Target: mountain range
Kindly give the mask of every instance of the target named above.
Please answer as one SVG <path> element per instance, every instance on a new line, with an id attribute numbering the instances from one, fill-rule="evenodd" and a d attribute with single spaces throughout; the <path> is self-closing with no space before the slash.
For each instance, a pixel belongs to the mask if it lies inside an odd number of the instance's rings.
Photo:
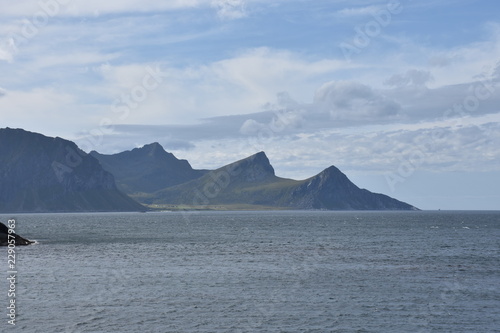
<path id="1" fill-rule="evenodd" d="M 374 193 L 356 186 L 340 170 L 333 166 L 310 178 L 303 180 L 295 180 L 278 177 L 265 153 L 261 152 L 214 170 L 197 170 L 192 168 L 188 161 L 177 159 L 173 154 L 166 152 L 158 142 L 116 154 L 107 155 L 93 151 L 88 154 L 79 149 L 75 143 L 59 138 L 52 138 L 18 129 L 0 129 L 0 212 L 120 211 L 143 211 L 147 209 L 310 209 L 333 210 L 417 210 L 413 206 L 382 194 Z"/>
<path id="2" fill-rule="evenodd" d="M 194 170 L 187 161 L 176 159 L 172 154 L 168 153 L 157 142 L 131 151 L 110 155 L 103 155 L 93 151 L 91 155 L 98 159 L 106 170 L 114 174 L 121 189 L 130 196 L 145 205 L 152 207 L 198 209 L 211 208 L 218 206 L 236 209 L 241 208 L 308 209 L 341 210 L 415 210 L 415 207 L 382 194 L 373 193 L 365 189 L 361 189 L 351 182 L 338 168 L 331 166 L 315 176 L 304 180 L 296 180 L 277 177 L 265 153 L 261 152 L 214 170 Z"/>

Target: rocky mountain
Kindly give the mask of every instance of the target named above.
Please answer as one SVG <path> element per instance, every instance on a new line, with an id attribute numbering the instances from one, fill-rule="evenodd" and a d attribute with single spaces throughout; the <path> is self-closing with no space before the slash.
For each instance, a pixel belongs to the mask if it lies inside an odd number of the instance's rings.
<path id="1" fill-rule="evenodd" d="M 199 206 L 207 205 L 228 204 L 246 204 L 255 205 L 277 199 L 275 198 L 264 198 L 260 192 L 254 189 L 272 184 L 286 183 L 291 180 L 283 179 L 275 176 L 274 170 L 265 154 L 262 152 L 247 158 L 209 172 L 203 176 L 190 182 L 167 188 L 152 194 L 142 201 L 147 204 L 175 204 Z"/>
<path id="2" fill-rule="evenodd" d="M 297 186 L 295 186 L 289 198 L 288 204 L 293 207 L 304 209 L 352 210 L 417 210 L 415 207 L 385 195 L 371 192 L 365 189 L 361 189 L 351 182 L 338 168 L 331 166 L 315 176 L 303 181 Z"/>
<path id="3" fill-rule="evenodd" d="M 132 197 L 141 197 L 146 193 L 151 193 L 172 186 L 187 182 L 200 177 L 207 173 L 207 170 L 194 170 L 187 160 L 178 160 L 173 154 L 166 152 L 160 144 L 153 143 L 139 148 L 111 155 L 106 155 L 93 151 L 89 154 L 99 160 L 104 169 L 114 175 L 118 188 Z"/>
<path id="4" fill-rule="evenodd" d="M 208 209 L 218 205 L 231 209 L 313 209 L 336 210 L 415 210 L 415 207 L 382 194 L 373 193 L 355 186 L 338 168 L 332 166 L 315 176 L 304 180 L 295 180 L 278 177 L 265 153 L 261 152 L 215 170 L 194 170 L 187 161 L 177 159 L 173 154 L 166 152 L 160 144 L 155 143 L 113 155 L 106 155 L 95 152 L 87 154 L 79 149 L 73 142 L 58 138 L 52 138 L 18 129 L 0 129 L 0 212 L 125 211 L 142 211 L 146 208 L 130 198 L 124 191 L 140 202 L 153 208 L 160 207 Z"/>
<path id="5" fill-rule="evenodd" d="M 59 138 L 47 137 L 43 135 L 22 130 L 23 129 L 0 129 L 0 212 L 70 212 L 89 211 L 144 211 L 144 207 L 117 189 L 113 175 L 103 169 L 98 161 L 93 157 L 80 150 L 75 143 Z"/>
<path id="6" fill-rule="evenodd" d="M 415 207 L 382 194 L 373 193 L 365 189 L 361 189 L 354 184 L 336 167 L 332 166 L 315 176 L 301 181 L 277 177 L 272 166 L 263 151 L 252 156 L 207 173 L 201 177 L 192 181 L 158 191 L 144 198 L 144 203 L 152 205 L 184 205 L 200 207 L 218 205 L 233 205 L 242 204 L 263 207 L 271 207 L 289 209 L 359 210 L 416 210 Z"/>

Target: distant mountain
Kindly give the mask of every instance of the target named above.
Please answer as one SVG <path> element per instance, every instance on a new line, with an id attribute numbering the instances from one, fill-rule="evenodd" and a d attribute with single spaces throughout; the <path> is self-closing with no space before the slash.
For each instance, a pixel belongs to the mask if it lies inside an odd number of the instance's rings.
<path id="1" fill-rule="evenodd" d="M 377 194 L 355 186 L 338 168 L 332 166 L 315 176 L 301 181 L 277 177 L 267 157 L 263 151 L 247 158 L 207 173 L 201 177 L 186 183 L 164 189 L 150 195 L 142 202 L 152 205 L 182 205 L 195 206 L 232 205 L 244 204 L 249 205 L 291 209 L 357 210 L 416 210 L 415 207 L 382 194 Z"/>
<path id="2" fill-rule="evenodd" d="M 245 159 L 233 163 L 221 168 L 208 172 L 203 176 L 190 182 L 167 188 L 150 195 L 150 197 L 143 202 L 149 204 L 169 204 L 198 205 L 231 204 L 251 204 L 253 205 L 266 204 L 277 199 L 276 197 L 268 198 L 264 198 L 262 193 L 255 189 L 272 184 L 277 187 L 281 184 L 293 183 L 296 181 L 275 177 L 274 170 L 265 154 L 261 152 Z M 273 191 L 273 195 L 279 195 Z"/>
<path id="3" fill-rule="evenodd" d="M 108 172 L 104 171 L 98 161 L 78 148 L 75 143 L 59 138 L 53 138 L 19 129 L 0 129 L 0 212 L 69 212 L 92 211 L 144 211 L 144 207 L 117 189 L 113 176 Z"/>
<path id="4" fill-rule="evenodd" d="M 215 170 L 194 170 L 187 161 L 177 159 L 173 154 L 166 152 L 160 144 L 155 143 L 113 155 L 105 155 L 94 152 L 87 154 L 79 149 L 75 143 L 59 138 L 52 138 L 18 129 L 0 129 L 0 212 L 67 212 L 90 211 L 142 211 L 146 209 L 123 192 L 127 193 L 142 203 L 154 207 L 208 209 L 218 205 L 230 209 L 239 209 L 243 208 L 351 210 L 417 210 L 413 206 L 382 194 L 377 194 L 355 186 L 338 168 L 332 166 L 315 176 L 304 180 L 278 178 L 264 151 Z"/>
<path id="5" fill-rule="evenodd" d="M 118 188 L 131 196 L 140 198 L 146 193 L 151 193 L 169 187 L 190 181 L 204 175 L 209 170 L 194 170 L 186 160 L 179 160 L 173 154 L 166 152 L 159 143 L 153 143 L 139 148 L 111 155 L 106 155 L 93 151 L 89 154 L 99 160 L 104 169 L 114 175 Z"/>
<path id="6" fill-rule="evenodd" d="M 331 166 L 315 176 L 300 182 L 300 184 L 294 188 L 289 198 L 288 204 L 293 207 L 304 209 L 352 210 L 417 210 L 415 207 L 385 195 L 371 192 L 365 189 L 361 189 L 351 182 L 338 168 Z"/>

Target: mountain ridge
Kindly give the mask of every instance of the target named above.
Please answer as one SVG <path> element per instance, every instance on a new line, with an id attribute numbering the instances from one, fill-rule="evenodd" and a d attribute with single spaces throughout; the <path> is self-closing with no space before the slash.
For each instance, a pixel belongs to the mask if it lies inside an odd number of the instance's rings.
<path id="1" fill-rule="evenodd" d="M 89 153 L 100 162 L 104 169 L 114 175 L 119 189 L 131 196 L 139 196 L 143 193 L 154 192 L 161 189 L 183 183 L 202 176 L 208 170 L 197 170 L 193 169 L 187 160 L 177 159 L 172 153 L 166 152 L 159 143 L 155 142 L 142 147 L 114 154 L 106 155 L 93 151 Z M 141 170 L 140 174 L 137 170 Z"/>
<path id="2" fill-rule="evenodd" d="M 80 150 L 75 143 L 58 137 L 53 138 L 19 129 L 0 129 L 0 212 L 119 211 L 137 211 L 146 209 L 137 202 L 153 209 L 210 209 L 214 206 L 228 207 L 228 209 L 260 209 L 371 210 L 416 210 L 418 208 L 383 194 L 373 193 L 354 184 L 336 166 L 331 166 L 316 175 L 303 180 L 297 180 L 278 177 L 266 153 L 262 151 L 214 170 L 194 170 L 187 160 L 178 159 L 156 142 L 116 154 L 106 155 L 93 151 L 88 154 Z"/>
<path id="3" fill-rule="evenodd" d="M 29 132 L 22 129 L 0 128 L 0 211 L 9 213 L 24 212 L 67 212 L 90 211 L 144 211 L 144 207 L 116 189 L 113 175 L 103 170 L 97 160 L 79 149 L 75 143 L 58 137 L 48 137 L 38 133 Z"/>
<path id="4" fill-rule="evenodd" d="M 165 205 L 183 205 L 200 206 L 245 204 L 249 205 L 274 207 L 284 209 L 314 209 L 337 210 L 417 210 L 416 207 L 382 194 L 374 193 L 356 186 L 336 166 L 331 166 L 314 176 L 304 180 L 295 180 L 278 177 L 264 152 L 260 152 L 212 171 L 197 179 L 158 191 L 142 198 L 144 204 L 160 206 Z"/>

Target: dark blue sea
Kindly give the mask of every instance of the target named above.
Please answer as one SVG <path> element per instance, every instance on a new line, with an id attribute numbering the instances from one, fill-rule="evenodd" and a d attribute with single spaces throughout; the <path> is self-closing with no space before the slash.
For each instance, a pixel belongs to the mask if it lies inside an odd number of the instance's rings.
<path id="1" fill-rule="evenodd" d="M 7 248 L 0 248 L 5 254 L 0 257 L 3 278 L 0 287 L 0 332 L 232 332 L 396 332 L 500 332 L 500 212 L 192 212 L 134 213 L 1 215 L 0 220 L 5 223 L 10 218 L 16 219 L 16 232 L 39 243 L 26 247 L 16 247 L 16 326 L 8 323 L 9 288 L 7 258 Z"/>

